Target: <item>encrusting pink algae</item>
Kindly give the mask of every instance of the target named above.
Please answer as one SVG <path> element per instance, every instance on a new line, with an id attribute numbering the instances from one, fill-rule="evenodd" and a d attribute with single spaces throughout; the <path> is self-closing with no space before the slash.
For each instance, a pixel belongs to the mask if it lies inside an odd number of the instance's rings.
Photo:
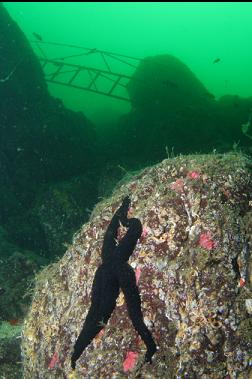
<path id="1" fill-rule="evenodd" d="M 95 270 L 101 261 L 100 253 L 105 230 L 115 210 L 126 195 L 130 195 L 134 216 L 140 219 L 145 228 L 145 237 L 139 240 L 130 262 L 135 271 L 141 297 L 145 323 L 151 331 L 159 348 L 151 364 L 144 364 L 145 346 L 134 329 L 129 319 L 123 295 L 119 296 L 116 308 L 106 327 L 96 337 L 78 360 L 76 368 L 76 378 L 135 378 L 154 379 L 158 378 L 179 379 L 247 379 L 252 377 L 252 347 L 251 298 L 252 264 L 250 254 L 251 249 L 252 213 L 251 200 L 252 180 L 250 163 L 245 156 L 235 153 L 221 155 L 217 154 L 182 156 L 164 160 L 160 164 L 145 169 L 115 191 L 112 196 L 97 205 L 90 219 L 74 237 L 73 243 L 59 261 L 47 267 L 38 275 L 32 304 L 24 326 L 22 340 L 22 351 L 24 362 L 24 379 L 57 379 L 73 377 L 70 365 L 70 358 L 74 343 L 85 319 L 90 303 L 90 292 Z"/>

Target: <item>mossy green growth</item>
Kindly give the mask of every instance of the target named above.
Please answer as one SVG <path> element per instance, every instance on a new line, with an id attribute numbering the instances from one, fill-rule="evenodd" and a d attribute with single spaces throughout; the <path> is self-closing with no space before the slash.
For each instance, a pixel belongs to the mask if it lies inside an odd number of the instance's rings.
<path id="1" fill-rule="evenodd" d="M 9 338 L 11 338 L 20 335 L 22 330 L 22 325 L 16 325 L 14 326 L 10 324 L 10 323 L 6 321 L 2 321 L 0 324 L 0 339 Z"/>

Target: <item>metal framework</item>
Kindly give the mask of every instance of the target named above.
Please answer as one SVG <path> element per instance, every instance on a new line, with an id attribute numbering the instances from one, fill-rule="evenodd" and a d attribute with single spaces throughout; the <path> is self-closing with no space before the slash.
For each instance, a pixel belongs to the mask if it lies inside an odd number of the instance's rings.
<path id="1" fill-rule="evenodd" d="M 46 82 L 58 84 L 107 96 L 124 101 L 130 102 L 127 91 L 127 85 L 133 73 L 141 60 L 137 58 L 96 49 L 64 44 L 48 42 L 39 40 L 35 41 L 31 41 L 40 61 L 45 73 Z M 48 57 L 56 52 L 59 47 L 60 50 L 66 50 L 66 54 L 59 57 Z M 122 72 L 117 73 L 118 69 Z"/>

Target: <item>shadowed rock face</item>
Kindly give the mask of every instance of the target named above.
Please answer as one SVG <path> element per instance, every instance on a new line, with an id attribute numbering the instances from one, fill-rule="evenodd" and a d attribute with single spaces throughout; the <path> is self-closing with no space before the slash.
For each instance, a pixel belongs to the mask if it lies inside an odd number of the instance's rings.
<path id="1" fill-rule="evenodd" d="M 251 140 L 242 133 L 242 124 L 247 121 L 251 113 L 252 102 L 251 98 L 241 98 L 237 96 L 225 96 L 218 101 L 200 81 L 187 65 L 174 56 L 166 54 L 148 57 L 142 60 L 133 75 L 127 86 L 132 109 L 129 113 L 122 116 L 118 124 L 118 140 L 124 142 L 118 151 L 123 166 L 135 168 L 144 163 L 153 164 L 167 157 L 167 151 L 185 154 L 197 152 L 204 153 L 209 153 L 216 149 L 220 152 L 230 151 L 235 143 L 251 151 Z"/>
<path id="2" fill-rule="evenodd" d="M 11 18 L 1 2 L 0 7 L 0 45 L 1 49 L 0 70 L 0 82 L 1 104 L 2 109 L 8 110 L 8 105 L 9 105 L 14 117 L 14 110 L 18 111 L 21 106 L 27 105 L 27 100 L 32 101 L 35 105 L 39 100 L 41 104 L 48 97 L 47 86 L 44 79 L 43 71 L 38 60 L 34 54 L 32 49 L 24 34 L 16 23 Z M 13 102 L 14 98 L 19 100 L 19 102 L 16 109 L 13 109 Z"/>
<path id="3" fill-rule="evenodd" d="M 95 149 L 95 135 L 92 123 L 81 113 L 77 113 L 65 108 L 62 102 L 49 94 L 41 66 L 24 34 L 17 25 L 10 17 L 2 4 L 0 4 L 0 145 L 0 222 L 6 229 L 15 243 L 23 247 L 40 251 L 46 249 L 42 234 L 41 227 L 36 220 L 31 222 L 32 215 L 29 213 L 36 204 L 37 199 L 52 183 L 71 180 L 73 177 L 83 175 L 93 168 Z M 84 198 L 86 188 L 81 188 Z M 95 198 L 94 182 L 92 188 Z M 88 187 L 86 192 L 90 192 Z M 75 193 L 73 189 L 73 198 Z"/>
<path id="4" fill-rule="evenodd" d="M 188 67 L 176 57 L 166 54 L 143 59 L 139 66 L 136 70 L 128 86 L 128 90 L 131 102 L 134 108 L 142 107 L 145 109 L 151 107 L 169 112 L 180 111 L 187 107 L 193 107 L 197 104 L 199 107 L 210 103 L 214 103 L 214 98 Z"/>
<path id="5" fill-rule="evenodd" d="M 101 262 L 100 255 L 104 232 L 114 212 L 126 194 L 130 194 L 135 216 L 140 218 L 149 233 L 139 242 L 129 264 L 136 270 L 145 321 L 150 329 L 159 347 L 151 366 L 143 364 L 145 348 L 132 326 L 128 317 L 123 295 L 119 296 L 116 308 L 104 331 L 97 336 L 79 359 L 76 370 L 81 378 L 125 378 L 130 374 L 130 378 L 178 378 L 209 379 L 232 378 L 247 379 L 251 373 L 250 368 L 252 348 L 251 329 L 246 299 L 252 299 L 251 284 L 251 261 L 249 256 L 252 219 L 250 207 L 252 180 L 245 157 L 235 154 L 221 155 L 198 155 L 168 159 L 155 166 L 146 169 L 116 191 L 113 197 L 97 205 L 90 222 L 84 225 L 61 260 L 45 269 L 38 277 L 33 302 L 24 326 L 22 348 L 24 359 L 24 378 L 66 378 L 70 373 L 70 357 L 73 346 L 89 308 L 91 286 L 96 268 Z"/>
<path id="6" fill-rule="evenodd" d="M 23 202 L 29 196 L 29 206 L 31 198 L 31 187 L 33 183 L 45 183 L 49 180 L 58 180 L 65 179 L 84 172 L 92 161 L 94 134 L 91 123 L 87 120 L 83 114 L 74 112 L 66 109 L 61 101 L 49 95 L 41 66 L 26 38 L 15 22 L 9 16 L 4 7 L 0 4 L 0 45 L 1 49 L 0 60 L 0 120 L 1 128 L 0 132 L 1 142 L 0 148 L 8 168 L 10 174 L 15 182 L 17 193 L 21 192 L 20 197 Z"/>
<path id="7" fill-rule="evenodd" d="M 208 152 L 213 149 L 213 140 L 216 140 L 216 131 L 217 127 L 215 114 L 216 102 L 214 98 L 189 68 L 188 66 L 175 57 L 167 54 L 148 57 L 142 60 L 132 77 L 127 87 L 132 105 L 132 110 L 121 118 L 119 122 L 119 138 L 123 139 L 124 143 L 120 151 L 121 156 L 133 167 L 137 167 L 137 163 L 147 162 L 151 163 L 159 161 L 167 156 L 166 151 L 174 148 L 175 152 L 190 153 L 197 151 Z"/>
<path id="8" fill-rule="evenodd" d="M 22 367 L 20 363 L 21 359 L 20 342 L 21 326 L 17 324 L 14 326 L 7 322 L 0 322 L 0 368 L 2 377 L 5 377 L 11 379 L 20 379 L 22 376 Z"/>

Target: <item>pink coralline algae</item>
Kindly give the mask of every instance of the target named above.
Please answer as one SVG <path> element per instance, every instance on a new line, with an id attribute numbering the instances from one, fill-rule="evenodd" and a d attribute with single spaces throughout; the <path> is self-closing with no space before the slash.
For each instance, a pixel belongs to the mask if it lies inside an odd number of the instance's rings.
<path id="1" fill-rule="evenodd" d="M 141 268 L 139 267 L 137 267 L 135 271 L 136 281 L 137 285 L 138 284 L 141 274 Z"/>
<path id="2" fill-rule="evenodd" d="M 147 237 L 148 233 L 148 229 L 145 227 L 143 227 L 143 231 L 141 236 L 140 239 L 143 239 Z"/>
<path id="3" fill-rule="evenodd" d="M 56 351 L 53 355 L 53 356 L 49 364 L 48 368 L 51 369 L 55 368 L 56 365 L 59 361 L 59 357 L 57 352 Z"/>
<path id="4" fill-rule="evenodd" d="M 184 191 L 184 183 L 183 179 L 179 178 L 181 179 L 177 179 L 175 182 L 171 183 L 171 189 L 175 190 L 176 192 L 180 193 Z"/>
<path id="5" fill-rule="evenodd" d="M 98 334 L 99 339 L 100 338 L 103 337 L 103 336 L 105 332 L 103 328 Z"/>
<path id="6" fill-rule="evenodd" d="M 190 179 L 196 179 L 200 178 L 200 173 L 196 171 L 190 171 L 189 173 L 188 171 L 187 177 Z"/>
<path id="7" fill-rule="evenodd" d="M 136 364 L 138 356 L 138 353 L 136 352 L 129 351 L 128 353 L 127 351 L 126 357 L 123 363 L 123 371 L 125 372 L 132 371 L 134 368 Z"/>
<path id="8" fill-rule="evenodd" d="M 245 286 L 246 282 L 244 278 L 240 278 L 239 283 L 239 287 L 241 288 Z"/>
<path id="9" fill-rule="evenodd" d="M 203 248 L 208 250 L 212 250 L 216 247 L 216 243 L 213 239 L 211 234 L 208 230 L 208 232 L 205 232 L 200 235 L 199 245 Z"/>
<path id="10" fill-rule="evenodd" d="M 139 239 L 139 242 L 142 243 L 146 237 L 147 237 L 149 233 L 147 228 L 145 227 L 143 227 L 143 230 L 141 235 Z"/>

